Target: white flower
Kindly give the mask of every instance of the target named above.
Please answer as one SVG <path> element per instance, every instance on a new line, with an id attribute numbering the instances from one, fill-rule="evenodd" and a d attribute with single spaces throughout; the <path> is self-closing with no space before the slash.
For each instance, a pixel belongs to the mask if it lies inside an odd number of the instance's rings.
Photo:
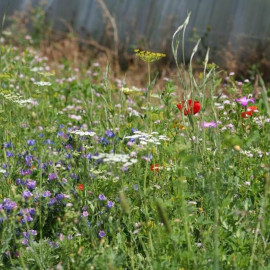
<path id="1" fill-rule="evenodd" d="M 35 85 L 42 86 L 49 86 L 52 84 L 49 82 L 39 81 L 41 82 L 34 82 Z"/>
<path id="2" fill-rule="evenodd" d="M 77 121 L 82 119 L 83 118 L 79 115 L 68 115 L 68 117 L 72 119 L 77 120 Z"/>
<path id="3" fill-rule="evenodd" d="M 103 162 L 112 163 L 125 163 L 123 164 L 126 168 L 127 167 L 136 163 L 137 163 L 137 159 L 133 158 L 130 158 L 130 156 L 126 154 L 122 154 L 106 153 L 100 153 L 96 156 L 92 156 L 92 159 L 96 160 L 101 159 L 103 159 Z"/>
<path id="4" fill-rule="evenodd" d="M 89 136 L 93 137 L 96 133 L 92 131 L 87 131 L 75 130 L 73 131 L 69 131 L 69 133 L 70 133 L 81 136 Z"/>
<path id="5" fill-rule="evenodd" d="M 156 145 L 161 145 L 160 140 L 167 141 L 169 140 L 166 136 L 162 135 L 156 136 L 154 135 L 158 135 L 158 132 L 153 132 L 150 134 L 139 131 L 136 131 L 135 130 L 134 135 L 129 136 L 125 136 L 124 139 L 139 139 L 141 145 L 146 145 L 149 143 Z"/>

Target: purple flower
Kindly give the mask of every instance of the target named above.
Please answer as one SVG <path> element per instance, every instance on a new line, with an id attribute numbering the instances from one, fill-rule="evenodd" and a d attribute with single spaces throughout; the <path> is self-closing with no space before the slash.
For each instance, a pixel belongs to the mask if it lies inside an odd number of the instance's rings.
<path id="1" fill-rule="evenodd" d="M 34 200 L 34 202 L 37 202 L 40 198 L 40 193 L 38 191 L 35 195 Z"/>
<path id="2" fill-rule="evenodd" d="M 22 196 L 27 199 L 28 198 L 34 195 L 28 190 L 24 190 L 26 191 L 23 191 Z"/>
<path id="3" fill-rule="evenodd" d="M 114 206 L 114 202 L 112 201 L 108 201 L 107 204 L 107 208 L 112 208 Z"/>
<path id="4" fill-rule="evenodd" d="M 218 125 L 214 122 L 203 122 L 205 123 L 201 123 L 201 127 L 207 128 L 210 127 L 215 127 Z"/>
<path id="5" fill-rule="evenodd" d="M 57 201 L 59 201 L 65 198 L 65 195 L 62 193 L 58 194 L 55 196 L 55 197 Z"/>
<path id="6" fill-rule="evenodd" d="M 71 144 L 68 144 L 68 146 L 67 144 L 65 148 L 68 150 L 68 149 L 72 150 L 73 148 Z"/>
<path id="7" fill-rule="evenodd" d="M 11 211 L 17 207 L 17 204 L 9 199 L 10 198 L 6 198 L 2 201 L 4 202 L 0 205 L 0 209 L 3 208 L 4 210 Z"/>
<path id="8" fill-rule="evenodd" d="M 89 216 L 88 215 L 88 212 L 87 211 L 83 211 L 82 215 L 85 217 Z"/>
<path id="9" fill-rule="evenodd" d="M 32 216 L 34 216 L 36 212 L 35 208 L 30 208 L 28 209 L 27 209 L 29 214 Z"/>
<path id="10" fill-rule="evenodd" d="M 105 195 L 104 194 L 100 194 L 99 196 L 99 200 L 102 201 L 106 200 L 107 199 Z"/>
<path id="11" fill-rule="evenodd" d="M 22 242 L 23 245 L 27 246 L 29 241 L 28 239 L 23 239 Z"/>
<path id="12" fill-rule="evenodd" d="M 54 180 L 57 179 L 57 174 L 55 173 L 49 173 L 48 179 L 50 180 Z"/>
<path id="13" fill-rule="evenodd" d="M 255 98 L 252 98 L 250 99 L 245 96 L 239 99 L 235 99 L 235 101 L 241 103 L 242 106 L 246 107 L 248 104 L 248 102 L 250 102 L 254 104 L 255 102 Z"/>
<path id="14" fill-rule="evenodd" d="M 107 137 L 112 138 L 115 136 L 114 132 L 110 130 L 106 130 L 105 134 L 106 134 Z"/>
<path id="15" fill-rule="evenodd" d="M 33 139 L 29 140 L 27 140 L 27 144 L 30 146 L 33 146 L 35 144 L 35 140 Z"/>
<path id="16" fill-rule="evenodd" d="M 44 198 L 49 197 L 51 196 L 51 192 L 48 190 L 46 191 L 44 191 L 42 195 Z"/>
<path id="17" fill-rule="evenodd" d="M 21 179 L 17 178 L 16 180 L 16 184 L 19 185 L 21 184 Z"/>
<path id="18" fill-rule="evenodd" d="M 21 223 L 26 224 L 24 223 L 29 222 L 33 221 L 33 217 L 32 219 L 31 215 L 28 215 L 24 217 L 21 221 Z"/>
<path id="19" fill-rule="evenodd" d="M 57 201 L 57 200 L 54 196 L 52 199 L 51 197 L 49 204 L 48 202 L 48 206 L 50 206 L 54 205 Z"/>
<path id="20" fill-rule="evenodd" d="M 57 137 L 58 137 L 62 136 L 64 133 L 65 132 L 59 131 L 58 130 Z"/>
<path id="21" fill-rule="evenodd" d="M 44 144 L 54 144 L 52 143 L 54 142 L 49 139 L 48 139 L 44 141 Z"/>
<path id="22" fill-rule="evenodd" d="M 62 183 L 66 184 L 68 180 L 66 178 L 62 178 Z"/>
<path id="23" fill-rule="evenodd" d="M 12 146 L 11 143 L 12 142 L 5 142 L 4 145 L 5 148 L 10 148 Z"/>
<path id="24" fill-rule="evenodd" d="M 33 160 L 31 155 L 27 155 L 26 154 L 25 159 L 26 164 L 28 164 Z"/>
<path id="25" fill-rule="evenodd" d="M 35 230 L 30 230 L 27 232 L 31 235 L 36 236 L 37 235 L 37 231 Z"/>
<path id="26" fill-rule="evenodd" d="M 28 175 L 32 174 L 32 170 L 29 169 L 25 170 L 22 169 L 20 172 L 21 175 Z"/>
<path id="27" fill-rule="evenodd" d="M 6 151 L 6 156 L 9 157 L 13 157 L 14 155 L 12 152 L 8 151 Z"/>
<path id="28" fill-rule="evenodd" d="M 102 238 L 106 236 L 106 233 L 103 231 L 99 231 L 98 236 L 100 238 Z"/>
<path id="29" fill-rule="evenodd" d="M 101 137 L 99 141 L 102 145 L 106 146 L 109 145 L 109 141 L 104 137 Z"/>
<path id="30" fill-rule="evenodd" d="M 36 185 L 36 181 L 29 179 L 28 179 L 27 183 L 27 187 L 29 190 L 33 190 L 34 189 Z"/>
<path id="31" fill-rule="evenodd" d="M 30 235 L 26 232 L 24 232 L 22 233 L 24 238 L 29 239 Z"/>

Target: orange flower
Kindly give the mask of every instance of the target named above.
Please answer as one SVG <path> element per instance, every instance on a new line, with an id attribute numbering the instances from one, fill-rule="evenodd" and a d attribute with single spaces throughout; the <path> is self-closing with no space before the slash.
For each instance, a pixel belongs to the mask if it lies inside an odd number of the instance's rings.
<path id="1" fill-rule="evenodd" d="M 78 190 L 79 188 L 82 192 L 84 189 L 84 188 L 83 184 L 78 184 L 77 189 Z"/>
<path id="2" fill-rule="evenodd" d="M 153 165 L 151 165 L 150 168 L 151 171 L 157 171 L 158 173 L 159 169 L 159 165 L 157 164 Z"/>
<path id="3" fill-rule="evenodd" d="M 244 118 L 247 118 L 248 116 L 252 116 L 254 112 L 258 112 L 258 108 L 255 106 L 249 106 L 248 108 L 247 106 L 247 111 L 242 113 L 241 112 L 241 116 Z"/>

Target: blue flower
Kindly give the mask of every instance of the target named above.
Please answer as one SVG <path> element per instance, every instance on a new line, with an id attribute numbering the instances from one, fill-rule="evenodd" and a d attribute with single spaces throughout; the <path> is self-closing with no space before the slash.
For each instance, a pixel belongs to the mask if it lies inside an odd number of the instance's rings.
<path id="1" fill-rule="evenodd" d="M 4 145 L 5 148 L 10 148 L 12 146 L 11 142 L 5 142 Z"/>
<path id="2" fill-rule="evenodd" d="M 27 182 L 27 188 L 32 191 L 34 189 L 36 185 L 36 181 L 29 179 Z"/>
<path id="3" fill-rule="evenodd" d="M 110 130 L 106 130 L 105 134 L 106 134 L 107 137 L 112 138 L 115 136 L 114 132 Z"/>
<path id="4" fill-rule="evenodd" d="M 100 194 L 99 196 L 99 200 L 102 201 L 106 200 L 107 199 L 105 195 L 104 194 Z"/>
<path id="5" fill-rule="evenodd" d="M 46 191 L 44 191 L 42 195 L 45 199 L 45 197 L 50 197 L 51 196 L 51 192 L 48 190 Z"/>
<path id="6" fill-rule="evenodd" d="M 55 173 L 49 173 L 48 179 L 50 180 L 54 180 L 57 179 L 57 174 Z"/>
<path id="7" fill-rule="evenodd" d="M 100 238 L 102 238 L 106 236 L 106 233 L 103 231 L 99 231 L 98 236 Z"/>
<path id="8" fill-rule="evenodd" d="M 27 140 L 27 144 L 30 146 L 36 145 L 35 144 L 35 140 L 33 139 L 29 140 Z"/>
<path id="9" fill-rule="evenodd" d="M 112 208 L 114 206 L 114 202 L 112 201 L 108 201 L 107 204 L 107 208 Z"/>
<path id="10" fill-rule="evenodd" d="M 104 137 L 101 137 L 99 141 L 102 145 L 106 146 L 109 145 L 109 141 Z"/>
<path id="11" fill-rule="evenodd" d="M 8 198 L 6 198 L 4 199 L 2 204 L 0 204 L 0 209 L 2 209 L 3 207 L 4 210 L 11 211 L 17 207 L 17 206 L 16 202 L 12 201 Z"/>
<path id="12" fill-rule="evenodd" d="M 24 192 L 23 190 L 22 196 L 27 199 L 28 198 L 32 196 L 33 195 L 29 190 L 25 190 Z"/>
<path id="13" fill-rule="evenodd" d="M 58 200 L 56 201 L 59 201 L 65 198 L 65 195 L 62 193 L 58 194 L 54 197 Z"/>
<path id="14" fill-rule="evenodd" d="M 49 204 L 48 202 L 48 206 L 51 206 L 55 204 L 56 202 L 57 204 L 57 200 L 54 196 L 52 199 L 51 197 Z"/>
<path id="15" fill-rule="evenodd" d="M 6 156 L 9 157 L 13 157 L 14 155 L 12 152 L 8 151 L 6 151 Z"/>
<path id="16" fill-rule="evenodd" d="M 48 139 L 44 141 L 44 144 L 53 144 L 53 141 L 49 139 Z"/>

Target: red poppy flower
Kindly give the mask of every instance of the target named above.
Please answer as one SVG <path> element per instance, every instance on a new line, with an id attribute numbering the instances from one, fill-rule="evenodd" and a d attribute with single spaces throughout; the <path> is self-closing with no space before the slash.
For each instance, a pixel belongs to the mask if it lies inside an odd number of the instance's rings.
<path id="1" fill-rule="evenodd" d="M 247 111 L 242 113 L 241 112 L 241 116 L 244 118 L 247 118 L 248 116 L 252 116 L 254 112 L 257 112 L 258 110 L 259 109 L 255 106 L 249 106 L 248 108 L 247 106 Z"/>
<path id="2" fill-rule="evenodd" d="M 84 189 L 84 188 L 83 184 L 78 184 L 77 189 L 80 189 L 82 192 Z"/>
<path id="3" fill-rule="evenodd" d="M 155 165 L 151 165 L 150 168 L 151 171 L 157 171 L 158 173 L 159 169 L 159 165 L 157 164 Z"/>
<path id="4" fill-rule="evenodd" d="M 188 107 L 184 109 L 184 115 L 193 114 L 194 114 L 194 115 L 200 111 L 201 107 L 200 103 L 198 101 L 188 100 L 187 106 Z M 185 104 L 185 103 L 183 100 L 181 103 L 177 104 L 178 109 L 181 111 L 183 108 Z"/>

